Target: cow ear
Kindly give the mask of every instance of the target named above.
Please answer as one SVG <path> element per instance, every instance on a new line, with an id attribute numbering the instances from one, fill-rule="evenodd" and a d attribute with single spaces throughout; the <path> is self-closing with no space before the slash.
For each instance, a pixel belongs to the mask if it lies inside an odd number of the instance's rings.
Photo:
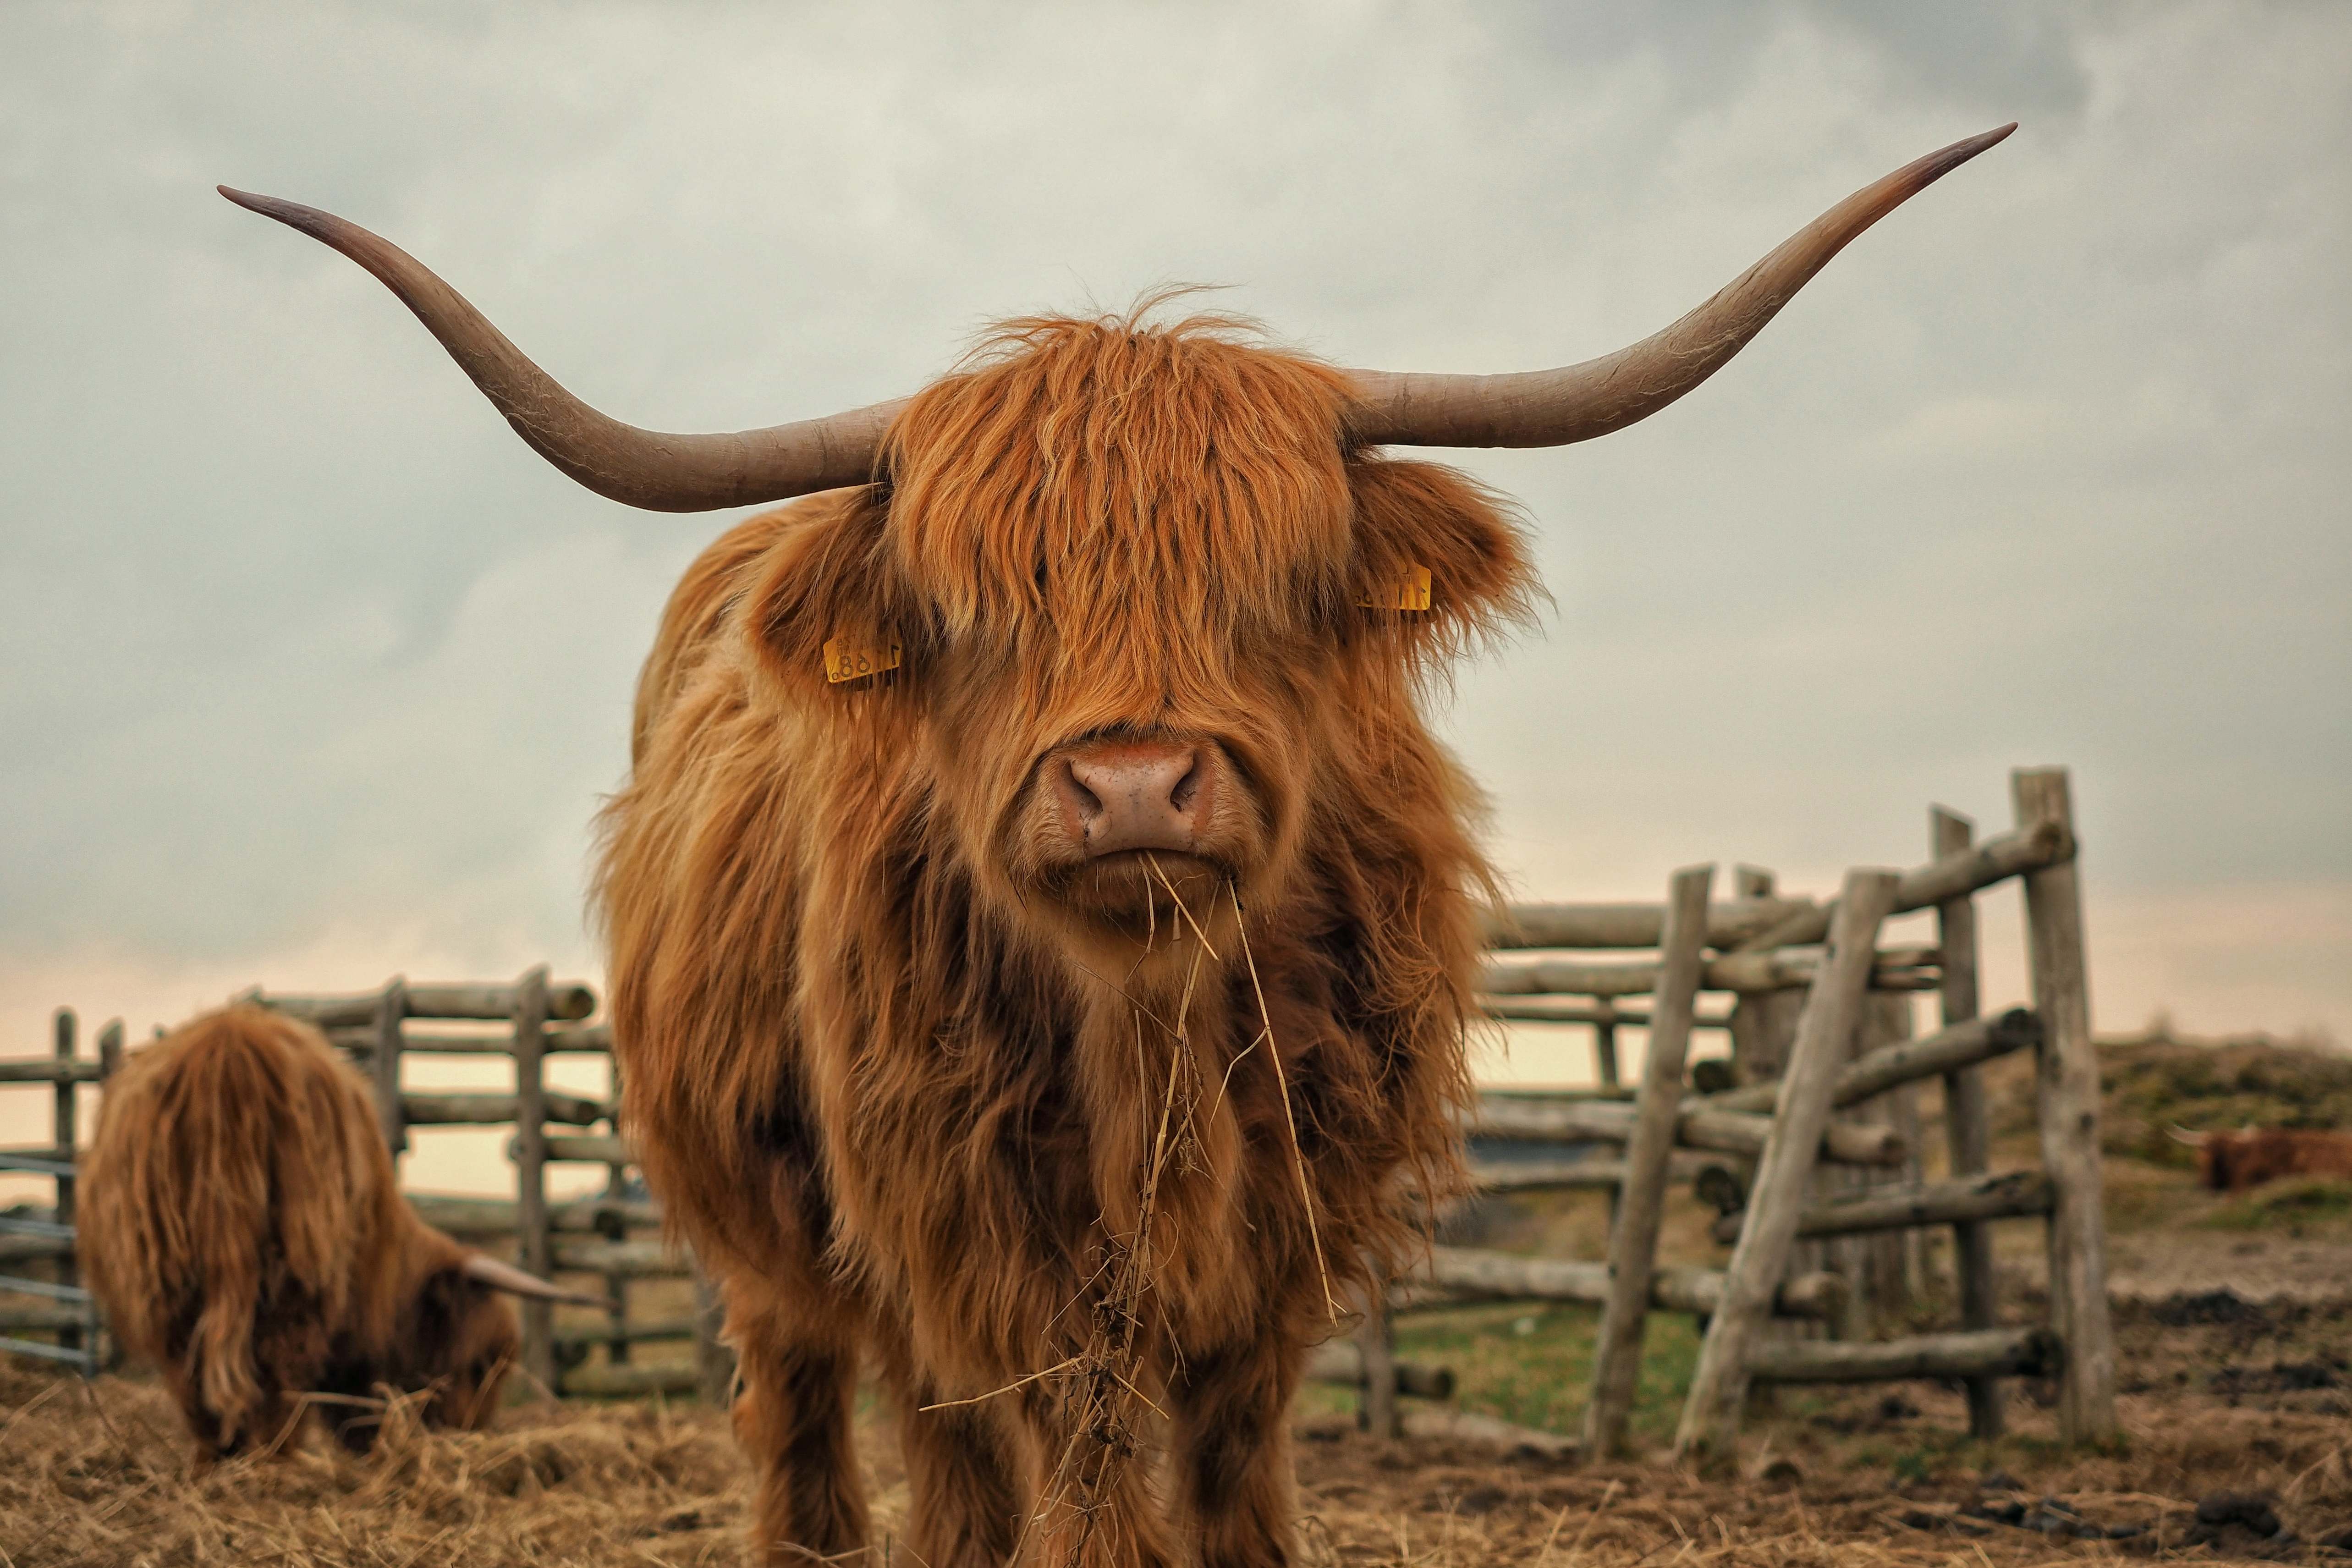
<path id="1" fill-rule="evenodd" d="M 1512 625 L 1530 621 L 1541 593 L 1529 558 L 1525 531 L 1512 504 L 1457 471 L 1439 465 L 1360 456 L 1348 465 L 1354 506 L 1355 579 L 1351 591 L 1358 621 L 1405 639 L 1414 656 L 1453 656 Z"/>
<path id="2" fill-rule="evenodd" d="M 887 491 L 877 484 L 842 493 L 837 501 L 784 531 L 754 576 L 748 601 L 747 624 L 767 677 L 803 698 L 876 683 L 887 674 L 893 684 L 908 664 L 904 649 L 914 626 L 907 593 L 887 542 Z"/>

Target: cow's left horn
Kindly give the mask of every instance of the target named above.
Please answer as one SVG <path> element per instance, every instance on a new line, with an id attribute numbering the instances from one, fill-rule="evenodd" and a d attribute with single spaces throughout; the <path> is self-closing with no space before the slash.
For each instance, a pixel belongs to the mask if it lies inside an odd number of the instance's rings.
<path id="1" fill-rule="evenodd" d="M 384 283 L 415 314 L 530 446 L 573 479 L 610 499 L 650 510 L 695 511 L 752 504 L 867 481 L 886 427 L 900 403 L 878 404 L 821 418 L 734 433 L 676 434 L 650 431 L 613 419 L 576 398 L 534 363 L 456 290 L 406 253 L 366 229 L 313 207 L 220 186 L 224 197 L 310 236 L 352 259 Z"/>
<path id="2" fill-rule="evenodd" d="M 2168 1125 L 2168 1133 L 2174 1141 L 2193 1148 L 2201 1148 L 2205 1142 L 2208 1135 L 2192 1132 L 2176 1123 Z"/>
<path id="3" fill-rule="evenodd" d="M 461 1268 L 467 1276 L 492 1289 L 522 1297 L 612 1310 L 620 1305 L 612 1299 L 567 1290 L 501 1261 L 478 1253 L 468 1254 Z"/>
<path id="4" fill-rule="evenodd" d="M 1351 432 L 1367 444 L 1469 447 L 1545 447 L 1569 444 L 1608 434 L 1653 414 L 1695 388 L 1736 354 L 1839 250 L 1909 196 L 2011 133 L 2014 122 L 1932 153 L 1851 195 L 1799 232 L 1699 307 L 1659 332 L 1613 353 L 1559 369 L 1483 375 L 1349 371 L 1360 404 Z"/>

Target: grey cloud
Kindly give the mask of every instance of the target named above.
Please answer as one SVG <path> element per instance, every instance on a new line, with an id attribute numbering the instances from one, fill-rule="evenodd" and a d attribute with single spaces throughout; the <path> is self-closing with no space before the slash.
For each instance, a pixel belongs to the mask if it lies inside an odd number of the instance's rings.
<path id="1" fill-rule="evenodd" d="M 725 428 L 893 395 L 940 372 L 989 317 L 1127 299 L 1168 279 L 1235 284 L 1218 300 L 1338 360 L 1496 369 L 1582 357 L 1662 325 L 1846 190 L 1952 137 L 2021 116 L 2020 135 L 1864 237 L 1706 390 L 1637 430 L 1562 453 L 1462 455 L 1534 518 L 1558 612 L 1538 635 L 1465 672 L 1447 724 L 1496 796 L 1505 857 L 1532 889 L 1614 893 L 1680 859 L 1743 853 L 1811 866 L 1915 854 L 1921 800 L 1949 794 L 1997 818 L 2009 763 L 2073 760 L 2108 887 L 2352 878 L 2346 456 L 2350 21 L 2340 11 L 2226 5 L 1941 7 L 1760 3 L 1724 8 L 446 6 L 10 8 L 0 14 L 0 940 L 231 955 L 280 947 L 329 918 L 573 942 L 590 813 L 622 771 L 627 686 L 671 581 L 724 519 L 639 518 L 583 494 L 530 458 L 372 279 L 210 194 L 217 179 L 337 207 L 425 257 L 583 395 L 641 423 Z"/>

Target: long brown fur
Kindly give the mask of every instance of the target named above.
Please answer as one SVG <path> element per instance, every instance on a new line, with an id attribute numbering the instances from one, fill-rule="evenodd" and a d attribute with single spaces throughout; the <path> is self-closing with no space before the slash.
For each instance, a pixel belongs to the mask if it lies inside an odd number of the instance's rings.
<path id="1" fill-rule="evenodd" d="M 467 1249 L 422 1221 L 399 1193 L 366 1085 L 313 1027 L 255 1006 L 242 1005 L 199 1017 L 131 1057 L 108 1088 L 79 1186 L 79 1255 L 89 1285 L 124 1348 L 159 1365 L 205 1459 L 279 1446 L 300 1422 L 302 1394 L 368 1398 L 380 1389 L 431 1390 L 424 1414 L 436 1423 L 481 1427 L 492 1417 L 519 1339 L 512 1306 L 462 1273 Z M 376 1428 L 363 1405 L 318 1402 L 320 1420 L 352 1448 L 366 1449 Z"/>
<path id="2" fill-rule="evenodd" d="M 1133 319 L 1018 321 L 898 416 L 876 484 L 813 497 L 740 523 L 704 553 L 674 594 L 639 690 L 633 779 L 608 808 L 599 888 L 627 1119 L 669 1215 L 720 1279 L 745 1380 L 737 1426 L 761 1473 L 757 1536 L 773 1563 L 837 1561 L 868 1544 L 846 1404 L 861 1363 L 890 1385 L 915 1500 L 908 1557 L 937 1568 L 1007 1560 L 1278 1564 L 1295 1552 L 1285 1417 L 1308 1345 L 1334 1331 L 1329 1297 L 1358 1301 L 1417 1245 L 1401 1189 L 1443 1194 L 1460 1178 L 1452 1116 L 1467 1093 L 1464 1038 L 1487 870 L 1471 840 L 1479 798 L 1422 720 L 1417 694 L 1465 646 L 1524 613 L 1534 586 L 1517 531 L 1498 501 L 1454 471 L 1350 448 L 1345 383 L 1327 366 L 1264 349 L 1219 319 L 1152 329 Z M 1095 918 L 1041 861 L 1024 805 L 1042 757 L 1094 736 L 1201 737 L 1230 758 L 1253 803 L 1234 863 L 1191 873 L 1115 920 Z M 835 636 L 903 646 L 895 690 L 828 688 L 820 647 Z M 1356 607 L 1418 564 L 1433 572 L 1435 606 L 1412 617 Z M 1148 1416 L 1142 1440 L 1074 1392 L 1075 1367 Z"/>
<path id="3" fill-rule="evenodd" d="M 2271 1181 L 2300 1176 L 2352 1179 L 2352 1131 L 2319 1129 L 2250 1128 L 2240 1131 L 2205 1133 L 2197 1153 L 2200 1181 L 2216 1192 L 2238 1193 Z"/>

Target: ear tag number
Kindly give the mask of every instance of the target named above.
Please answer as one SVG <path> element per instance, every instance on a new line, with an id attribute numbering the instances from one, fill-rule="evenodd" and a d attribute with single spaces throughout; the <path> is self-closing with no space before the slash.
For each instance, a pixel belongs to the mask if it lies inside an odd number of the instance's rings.
<path id="1" fill-rule="evenodd" d="M 1358 606 L 1370 609 L 1401 612 L 1428 612 L 1432 605 L 1432 573 L 1427 567 L 1415 564 L 1396 583 L 1366 592 L 1357 601 Z"/>
<path id="2" fill-rule="evenodd" d="M 833 684 L 865 680 L 898 668 L 901 663 L 901 647 L 894 642 L 881 647 L 861 647 L 836 637 L 822 645 L 826 680 Z"/>

